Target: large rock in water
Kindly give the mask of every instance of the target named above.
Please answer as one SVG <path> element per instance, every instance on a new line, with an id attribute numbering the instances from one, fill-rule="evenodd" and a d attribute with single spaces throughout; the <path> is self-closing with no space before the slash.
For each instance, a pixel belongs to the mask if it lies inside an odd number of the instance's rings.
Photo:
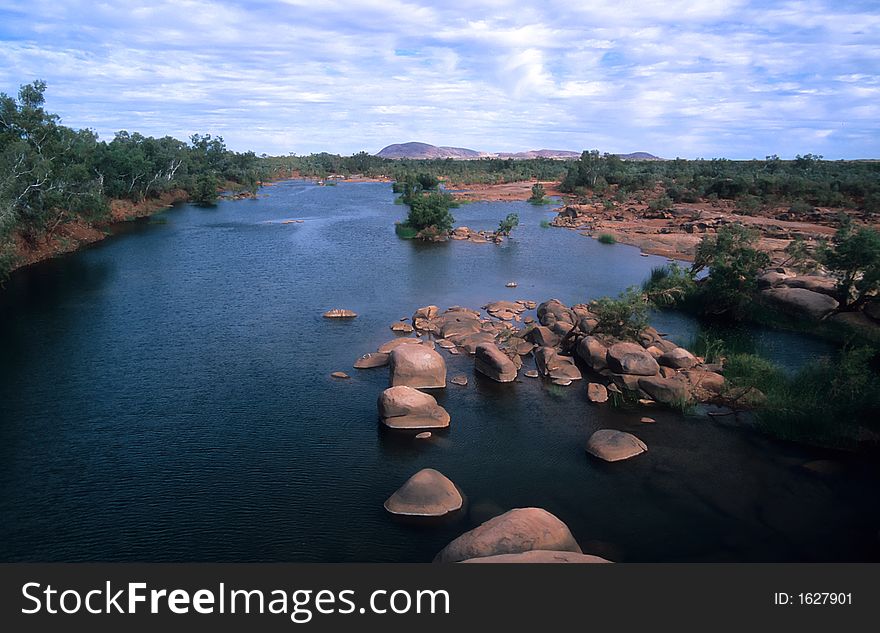
<path id="1" fill-rule="evenodd" d="M 839 304 L 837 300 L 827 295 L 802 288 L 777 287 L 761 291 L 761 296 L 768 301 L 784 311 L 814 320 L 821 320 L 838 308 Z"/>
<path id="2" fill-rule="evenodd" d="M 658 360 L 659 364 L 668 367 L 676 369 L 692 369 L 698 362 L 694 355 L 684 348 L 679 347 L 661 355 Z"/>
<path id="3" fill-rule="evenodd" d="M 666 378 L 659 376 L 647 376 L 638 378 L 638 387 L 656 401 L 668 405 L 678 405 L 687 401 L 690 399 L 687 380 L 679 377 L 671 378 Z"/>
<path id="4" fill-rule="evenodd" d="M 513 554 L 535 550 L 544 550 L 583 553 L 566 525 L 551 513 L 539 508 L 521 508 L 511 510 L 486 522 L 452 541 L 435 557 L 434 562 L 447 563 L 505 554 Z"/>
<path id="5" fill-rule="evenodd" d="M 591 336 L 587 336 L 579 341 L 576 352 L 578 356 L 588 367 L 597 372 L 601 371 L 607 367 L 607 348 L 597 339 Z"/>
<path id="6" fill-rule="evenodd" d="M 464 560 L 460 563 L 480 563 L 487 564 L 520 563 L 556 564 L 601 564 L 613 562 L 597 556 L 572 552 L 568 552 L 544 550 L 532 550 L 514 554 L 502 554 Z"/>
<path id="7" fill-rule="evenodd" d="M 402 345 L 419 345 L 423 344 L 423 340 L 416 338 L 411 338 L 403 337 L 394 339 L 383 344 L 377 350 L 379 353 L 388 354 L 394 349 Z"/>
<path id="8" fill-rule="evenodd" d="M 407 386 L 395 386 L 384 390 L 378 399 L 378 408 L 380 417 L 386 426 L 397 429 L 421 429 L 444 428 L 449 426 L 450 417 L 444 408 L 440 406 L 432 396 Z"/>
<path id="9" fill-rule="evenodd" d="M 392 350 L 390 354 L 390 382 L 391 386 L 403 385 L 418 388 L 442 388 L 446 386 L 446 365 L 444 359 L 435 350 L 423 345 L 403 345 Z"/>
<path id="10" fill-rule="evenodd" d="M 559 335 L 555 333 L 545 326 L 535 326 L 526 336 L 527 340 L 541 347 L 555 347 L 561 340 Z"/>
<path id="11" fill-rule="evenodd" d="M 618 342 L 607 349 L 606 360 L 608 368 L 615 373 L 645 376 L 653 376 L 659 372 L 659 365 L 652 355 L 639 345 L 627 342 Z"/>
<path id="12" fill-rule="evenodd" d="M 608 462 L 615 462 L 631 458 L 647 451 L 647 445 L 632 434 L 610 429 L 602 429 L 595 432 L 588 440 L 586 451 L 596 457 Z"/>
<path id="13" fill-rule="evenodd" d="M 608 399 L 608 391 L 604 385 L 597 383 L 589 383 L 587 389 L 587 396 L 589 401 L 595 403 L 605 403 Z"/>
<path id="14" fill-rule="evenodd" d="M 396 515 L 415 516 L 441 516 L 460 509 L 463 503 L 462 496 L 452 481 L 434 469 L 426 468 L 416 473 L 400 488 L 385 501 L 384 506 L 386 510 Z"/>
<path id="15" fill-rule="evenodd" d="M 541 324 L 552 329 L 557 323 L 562 322 L 572 325 L 576 324 L 579 319 L 578 315 L 570 308 L 569 308 L 556 299 L 552 299 L 537 305 L 537 313 L 538 319 Z"/>
<path id="16" fill-rule="evenodd" d="M 510 382 L 516 379 L 517 373 L 517 368 L 511 359 L 506 355 L 493 343 L 484 343 L 477 346 L 475 352 L 475 370 L 484 375 L 498 382 Z"/>
<path id="17" fill-rule="evenodd" d="M 550 347 L 538 347 L 534 352 L 535 361 L 539 372 L 556 380 L 580 380 L 582 377 L 580 371 L 574 363 L 573 359 L 558 354 L 554 348 Z"/>

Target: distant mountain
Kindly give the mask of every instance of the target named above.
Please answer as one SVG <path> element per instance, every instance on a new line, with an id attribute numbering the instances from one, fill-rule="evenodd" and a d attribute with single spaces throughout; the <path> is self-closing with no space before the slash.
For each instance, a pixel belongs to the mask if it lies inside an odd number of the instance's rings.
<path id="1" fill-rule="evenodd" d="M 561 160 L 574 160 L 580 157 L 581 153 L 576 151 L 543 149 L 512 153 L 506 152 L 496 153 L 482 152 L 475 150 L 464 148 L 437 146 L 419 142 L 409 142 L 405 143 L 388 145 L 375 155 L 389 159 L 444 159 L 449 158 L 463 160 L 472 160 L 482 158 L 496 158 L 520 160 L 539 158 L 545 158 Z M 663 160 L 658 157 L 645 152 L 637 152 L 617 155 L 623 160 Z"/>
<path id="2" fill-rule="evenodd" d="M 443 159 L 447 158 L 460 159 L 475 159 L 483 157 L 485 154 L 474 150 L 463 148 L 436 146 L 418 142 L 409 142 L 407 143 L 389 145 L 378 152 L 377 156 L 390 159 Z"/>
<path id="3" fill-rule="evenodd" d="M 630 160 L 635 161 L 640 160 L 651 161 L 655 161 L 664 160 L 661 158 L 646 152 L 634 152 L 636 153 L 622 154 L 618 155 L 621 160 Z"/>
<path id="4" fill-rule="evenodd" d="M 564 150 L 558 150 L 543 149 L 539 150 L 532 150 L 514 153 L 498 153 L 496 157 L 503 158 L 524 159 L 545 158 L 567 160 L 580 158 L 581 153 L 579 152 Z"/>

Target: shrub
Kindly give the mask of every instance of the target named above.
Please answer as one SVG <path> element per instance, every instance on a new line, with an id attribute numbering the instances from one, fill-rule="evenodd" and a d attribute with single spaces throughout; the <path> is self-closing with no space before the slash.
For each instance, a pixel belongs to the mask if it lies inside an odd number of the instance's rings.
<path id="1" fill-rule="evenodd" d="M 497 233 L 503 235 L 509 235 L 512 230 L 519 224 L 519 218 L 517 214 L 511 213 L 506 216 L 506 218 L 501 221 L 498 228 Z"/>
<path id="2" fill-rule="evenodd" d="M 600 243 L 605 244 L 615 244 L 617 241 L 614 235 L 606 233 L 599 235 L 597 239 Z"/>
<path id="3" fill-rule="evenodd" d="M 452 195 L 445 192 L 431 192 L 431 193 L 414 196 L 409 202 L 410 209 L 405 224 L 419 231 L 432 227 L 441 232 L 450 231 L 454 222 L 454 218 L 449 210 L 456 205 Z"/>
<path id="4" fill-rule="evenodd" d="M 703 305 L 703 311 L 707 314 L 737 319 L 741 319 L 745 308 L 753 299 L 757 289 L 756 275 L 770 264 L 769 255 L 755 248 L 759 233 L 740 224 L 728 224 L 719 229 L 716 235 L 706 235 L 698 246 L 691 272 L 694 277 L 703 269 L 709 268 L 709 275 L 699 286 L 700 299 Z"/>
<path id="5" fill-rule="evenodd" d="M 652 211 L 663 211 L 671 209 L 673 206 L 673 202 L 668 196 L 664 195 L 657 198 L 651 200 L 648 204 L 648 209 Z"/>
<path id="6" fill-rule="evenodd" d="M 753 355 L 742 354 L 732 356 L 725 364 L 725 377 L 733 389 L 750 387 L 760 390 L 767 399 L 757 407 L 757 420 L 763 431 L 782 439 L 839 448 L 853 448 L 857 446 L 861 427 L 876 427 L 880 416 L 880 378 L 871 365 L 878 352 L 870 347 L 843 348 L 836 358 L 816 361 L 789 377 L 769 361 Z"/>
<path id="7" fill-rule="evenodd" d="M 528 201 L 533 204 L 543 204 L 546 202 L 545 197 L 545 189 L 541 183 L 537 183 L 531 187 L 531 195 Z"/>
<path id="8" fill-rule="evenodd" d="M 676 263 L 671 263 L 653 268 L 649 277 L 642 285 L 642 290 L 650 302 L 659 307 L 667 307 L 680 304 L 693 297 L 696 290 L 696 283 L 690 271 Z"/>
<path id="9" fill-rule="evenodd" d="M 604 297 L 590 302 L 590 309 L 597 317 L 598 323 L 594 331 L 611 335 L 621 339 L 638 340 L 639 333 L 648 325 L 647 317 L 648 307 L 645 296 L 634 286 L 621 293 L 617 298 Z"/>

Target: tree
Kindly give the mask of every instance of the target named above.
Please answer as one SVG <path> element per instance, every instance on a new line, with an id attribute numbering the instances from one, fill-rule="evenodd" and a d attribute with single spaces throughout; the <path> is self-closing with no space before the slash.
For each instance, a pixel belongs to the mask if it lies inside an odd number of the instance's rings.
<path id="1" fill-rule="evenodd" d="M 410 209 L 405 224 L 418 231 L 422 231 L 431 228 L 439 232 L 448 232 L 453 226 L 454 218 L 450 212 L 451 208 L 456 205 L 451 194 L 444 192 L 432 192 L 412 197 L 409 203 Z"/>
<path id="2" fill-rule="evenodd" d="M 216 177 L 212 174 L 208 173 L 203 173 L 197 179 L 191 195 L 193 202 L 205 206 L 209 206 L 214 204 L 218 197 L 217 189 L 218 185 Z"/>
<path id="3" fill-rule="evenodd" d="M 880 292 L 880 233 L 873 229 L 864 227 L 855 228 L 849 216 L 841 217 L 841 224 L 831 244 L 827 245 L 822 249 L 821 258 L 827 267 L 838 272 L 841 276 L 838 286 L 841 295 L 843 308 L 847 310 L 857 310 L 872 296 Z"/>
<path id="4" fill-rule="evenodd" d="M 519 224 L 519 218 L 517 214 L 511 213 L 506 216 L 506 218 L 501 221 L 498 228 L 497 233 L 501 235 L 508 236 L 513 229 Z"/>
<path id="5" fill-rule="evenodd" d="M 741 318 L 744 309 L 753 298 L 757 289 L 757 274 L 770 263 L 770 256 L 754 247 L 760 233 L 735 222 L 721 227 L 715 236 L 707 235 L 698 246 L 691 272 L 695 276 L 704 269 L 709 268 L 709 275 L 700 285 L 699 292 L 703 302 L 703 308 L 706 313 L 718 316 L 723 315 L 737 319 Z"/>
<path id="6" fill-rule="evenodd" d="M 543 204 L 545 201 L 545 190 L 542 183 L 537 183 L 532 186 L 531 191 L 531 195 L 528 201 L 533 204 Z"/>

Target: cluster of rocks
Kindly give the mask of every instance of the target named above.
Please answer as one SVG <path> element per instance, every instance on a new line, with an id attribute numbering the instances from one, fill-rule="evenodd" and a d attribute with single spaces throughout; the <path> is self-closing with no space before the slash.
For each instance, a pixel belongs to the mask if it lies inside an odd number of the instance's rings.
<path id="1" fill-rule="evenodd" d="M 722 393 L 724 380 L 718 371 L 649 327 L 642 331 L 638 343 L 618 340 L 595 332 L 600 320 L 587 303 L 568 307 L 555 298 L 540 304 L 527 300 L 493 302 L 483 306 L 488 318 L 479 311 L 455 305 L 441 312 L 434 304 L 417 309 L 409 321 L 417 337 L 404 336 L 391 340 L 354 361 L 357 369 L 388 367 L 390 386 L 379 395 L 377 403 L 380 422 L 389 430 L 417 432 L 420 439 L 430 437 L 429 430 L 449 428 L 451 416 L 426 389 L 446 388 L 447 366 L 441 352 L 473 355 L 475 372 L 502 384 L 516 380 L 526 357 L 533 356 L 537 370 L 532 373 L 564 386 L 584 378 L 579 364 L 590 372 L 586 399 L 597 404 L 608 401 L 612 394 L 631 394 L 642 403 L 676 405 L 689 400 L 710 400 Z M 583 553 L 563 521 L 540 508 L 522 508 L 509 511 L 456 538 L 436 556 L 435 562 L 609 562 Z M 438 471 L 427 467 L 416 473 L 385 501 L 385 510 L 395 515 L 414 517 L 441 517 L 460 511 L 465 497 L 453 482 Z M 647 451 L 646 444 L 630 433 L 601 428 L 587 440 L 586 453 L 609 463 L 628 459 Z M 467 386 L 468 376 L 458 374 L 449 382 Z M 524 313 L 536 309 L 537 322 Z"/>
<path id="2" fill-rule="evenodd" d="M 453 229 L 449 235 L 449 239 L 462 241 L 466 240 L 475 243 L 502 243 L 504 238 L 501 234 L 491 231 L 475 231 L 466 226 L 461 226 Z"/>
<path id="3" fill-rule="evenodd" d="M 818 321 L 827 317 L 839 308 L 837 285 L 836 280 L 830 276 L 818 274 L 800 275 L 788 268 L 780 267 L 767 270 L 757 278 L 763 300 L 788 313 Z"/>

